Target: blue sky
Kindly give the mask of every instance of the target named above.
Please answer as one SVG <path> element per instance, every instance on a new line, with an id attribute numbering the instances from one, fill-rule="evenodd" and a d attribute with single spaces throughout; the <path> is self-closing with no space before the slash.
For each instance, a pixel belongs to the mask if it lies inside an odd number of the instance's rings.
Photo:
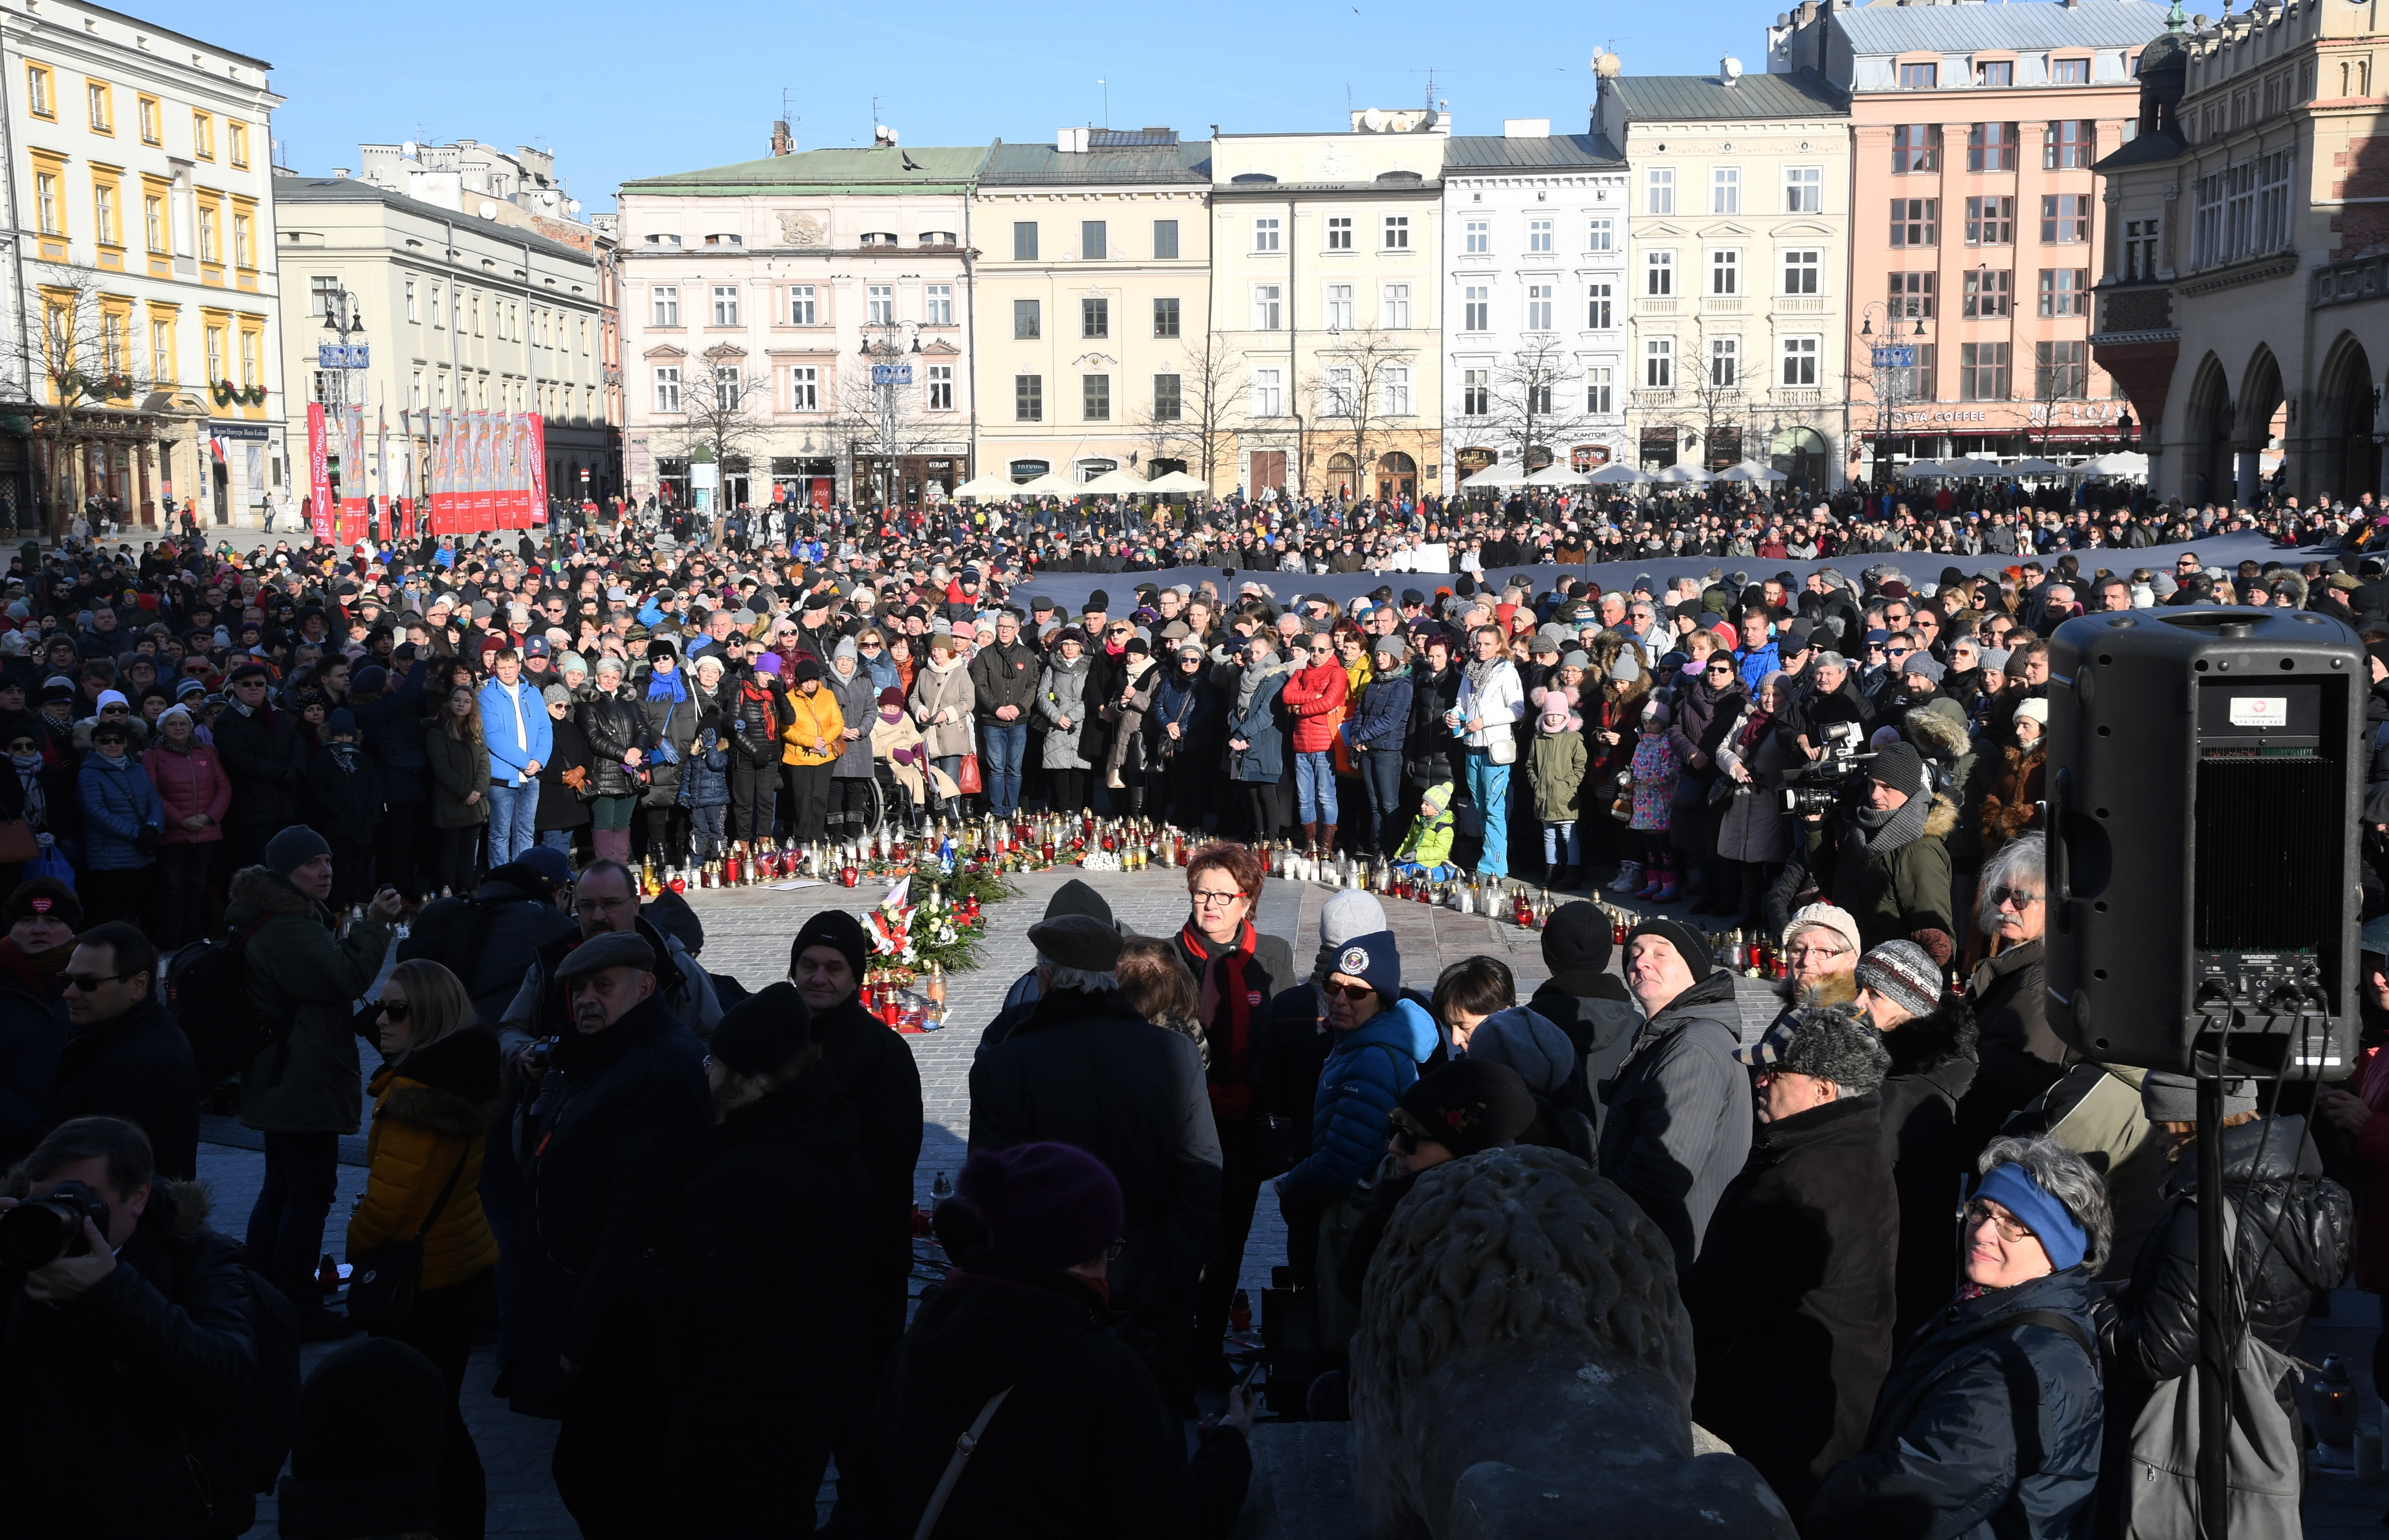
<path id="1" fill-rule="evenodd" d="M 1166 125 L 1200 138 L 1214 121 L 1231 133 L 1341 128 L 1349 106 L 1404 107 L 1424 99 L 1429 70 L 1461 133 L 1499 133 L 1502 117 L 1551 117 L 1555 132 L 1581 130 L 1592 95 L 1590 55 L 1612 45 L 1631 73 L 1711 72 L 1727 51 L 1763 70 L 1764 31 L 1783 3 L 1685 0 L 1599 8 L 1531 0 L 1489 10 L 1373 0 L 1219 0 L 1219 4 L 1061 8 L 934 0 L 903 6 L 704 0 L 680 5 L 495 6 L 440 0 L 346 13 L 292 0 L 250 0 L 237 7 L 189 0 L 114 0 L 133 14 L 274 63 L 273 87 L 288 99 L 274 121 L 287 164 L 315 175 L 353 164 L 359 141 L 469 138 L 548 147 L 587 208 L 607 209 L 622 180 L 760 157 L 786 92 L 800 148 L 870 143 L 873 99 L 907 145 L 1048 140 L 1059 125 L 1106 121 L 1114 126 Z"/>

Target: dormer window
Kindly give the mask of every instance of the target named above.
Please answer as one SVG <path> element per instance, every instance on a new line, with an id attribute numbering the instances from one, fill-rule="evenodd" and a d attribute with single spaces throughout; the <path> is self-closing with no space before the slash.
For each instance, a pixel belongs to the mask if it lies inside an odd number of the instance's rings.
<path id="1" fill-rule="evenodd" d="M 1974 84 L 1978 87 L 2008 87 L 2013 84 L 2013 62 L 2010 60 L 1982 60 L 1974 64 Z"/>
<path id="2" fill-rule="evenodd" d="M 2086 84 L 2090 81 L 2090 60 L 2086 57 L 2051 57 L 2049 63 L 2049 79 L 2052 84 Z"/>
<path id="3" fill-rule="evenodd" d="M 958 238 L 955 233 L 943 231 L 920 232 L 918 238 L 918 244 L 925 247 L 939 246 L 958 246 Z"/>
<path id="4" fill-rule="evenodd" d="M 743 235 L 735 234 L 709 234 L 704 238 L 704 245 L 710 247 L 742 247 L 744 243 Z"/>
<path id="5" fill-rule="evenodd" d="M 677 235 L 648 234 L 645 238 L 647 244 L 654 246 L 664 246 L 678 247 L 682 245 L 682 237 Z"/>
<path id="6" fill-rule="evenodd" d="M 890 232 L 864 232 L 861 237 L 861 244 L 866 247 L 880 246 L 894 246 L 899 244 L 897 234 Z"/>

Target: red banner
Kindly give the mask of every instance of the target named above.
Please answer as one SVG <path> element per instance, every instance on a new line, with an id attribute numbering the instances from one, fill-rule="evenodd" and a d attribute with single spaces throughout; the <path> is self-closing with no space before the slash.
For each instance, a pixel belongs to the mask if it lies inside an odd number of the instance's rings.
<path id="1" fill-rule="evenodd" d="M 309 514 L 313 540 L 329 541 L 333 532 L 332 493 L 328 474 L 327 427 L 324 406 L 311 401 L 308 406 L 308 443 Z"/>
<path id="2" fill-rule="evenodd" d="M 544 458 L 544 417 L 534 413 L 523 418 L 528 472 L 530 526 L 543 527 L 547 521 L 548 489 Z"/>
<path id="3" fill-rule="evenodd" d="M 337 541 L 345 547 L 363 538 L 366 526 L 368 484 L 364 411 L 362 403 L 340 408 L 341 477 Z"/>

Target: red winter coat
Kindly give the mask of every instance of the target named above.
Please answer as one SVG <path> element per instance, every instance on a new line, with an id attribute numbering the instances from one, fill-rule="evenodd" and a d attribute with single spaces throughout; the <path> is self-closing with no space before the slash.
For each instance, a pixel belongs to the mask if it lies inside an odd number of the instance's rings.
<path id="1" fill-rule="evenodd" d="M 1348 692 L 1348 680 L 1341 665 L 1331 658 L 1327 663 L 1306 667 L 1291 673 L 1283 688 L 1281 699 L 1297 719 L 1292 734 L 1295 753 L 1324 752 L 1332 747 Z"/>
<path id="2" fill-rule="evenodd" d="M 175 751 L 159 741 L 145 755 L 143 764 L 165 808 L 164 843 L 179 844 L 215 842 L 224 839 L 221 825 L 232 800 L 232 786 L 214 748 L 192 739 L 187 753 Z M 184 827 L 182 820 L 204 812 L 212 821 L 197 831 Z"/>

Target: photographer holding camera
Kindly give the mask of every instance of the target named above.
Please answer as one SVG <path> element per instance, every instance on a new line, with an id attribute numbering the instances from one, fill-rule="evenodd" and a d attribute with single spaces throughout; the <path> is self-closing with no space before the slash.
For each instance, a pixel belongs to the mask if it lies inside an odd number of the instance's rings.
<path id="1" fill-rule="evenodd" d="M 261 1405 L 259 1352 L 249 1278 L 236 1241 L 207 1228 L 208 1198 L 199 1185 L 158 1177 L 148 1138 L 121 1118 L 86 1117 L 58 1126 L 10 1174 L 0 1205 L 0 1480 L 10 1493 L 7 1534 L 29 1540 L 227 1540 L 249 1530 L 256 1517 L 245 1435 Z"/>
<path id="2" fill-rule="evenodd" d="M 1787 873 L 1785 887 L 1806 903 L 1809 891 L 1855 916 L 1864 948 L 1900 939 L 1915 941 L 1946 968 L 1955 952 L 1951 861 L 1944 841 L 1958 823 L 1955 804 L 1935 793 L 1931 771 L 1913 745 L 1896 740 L 1870 757 L 1850 753 L 1838 744 L 1805 772 L 1803 782 L 1785 792 L 1787 810 L 1805 820 L 1805 831 L 1794 863 L 1806 871 Z"/>

